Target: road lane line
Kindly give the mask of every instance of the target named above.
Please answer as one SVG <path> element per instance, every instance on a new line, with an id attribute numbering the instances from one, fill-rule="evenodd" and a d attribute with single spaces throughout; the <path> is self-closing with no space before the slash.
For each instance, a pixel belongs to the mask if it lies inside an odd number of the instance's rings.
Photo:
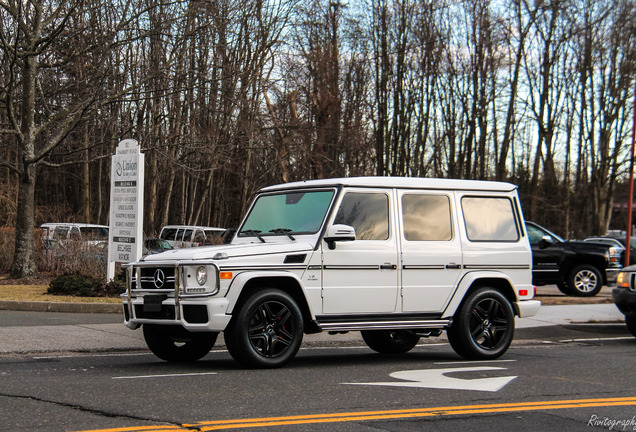
<path id="1" fill-rule="evenodd" d="M 576 342 L 589 342 L 610 341 L 631 340 L 635 339 L 632 337 L 613 337 L 611 338 L 588 338 L 572 339 L 560 340 L 559 343 Z"/>
<path id="2" fill-rule="evenodd" d="M 512 359 L 505 359 L 503 360 L 486 360 L 478 361 L 480 360 L 462 361 L 456 361 L 440 362 L 436 362 L 433 364 L 438 365 L 443 365 L 462 364 L 466 364 L 487 363 L 492 363 L 511 362 L 515 362 L 518 360 Z"/>
<path id="3" fill-rule="evenodd" d="M 263 418 L 226 420 L 220 421 L 201 422 L 193 424 L 185 424 L 184 427 L 196 427 L 203 431 L 240 428 L 245 427 L 260 427 L 315 423 L 339 422 L 423 417 L 446 416 L 468 414 L 484 414 L 502 412 L 510 412 L 549 409 L 558 409 L 592 407 L 636 405 L 636 397 L 629 397 L 625 398 L 585 399 L 578 400 L 546 401 L 500 404 L 476 405 L 449 407 L 439 407 L 381 411 L 356 412 L 344 413 L 330 413 L 326 414 Z"/>
<path id="4" fill-rule="evenodd" d="M 112 377 L 112 379 L 135 379 L 152 378 L 175 377 L 193 376 L 212 375 L 217 375 L 217 372 L 208 372 L 204 373 L 195 373 L 173 374 L 164 374 L 150 375 L 128 376 L 124 376 Z"/>
<path id="5" fill-rule="evenodd" d="M 395 410 L 353 412 L 257 418 L 220 420 L 216 421 L 205 421 L 189 424 L 183 424 L 182 427 L 174 426 L 138 427 L 91 430 L 81 432 L 157 432 L 161 430 L 170 431 L 191 432 L 193 427 L 201 431 L 224 430 L 243 428 L 249 428 L 311 424 L 396 419 L 452 416 L 474 414 L 486 414 L 543 410 L 636 405 L 636 397 L 621 397 L 619 398 L 584 399 L 573 400 L 543 401 L 497 404 L 436 407 Z"/>

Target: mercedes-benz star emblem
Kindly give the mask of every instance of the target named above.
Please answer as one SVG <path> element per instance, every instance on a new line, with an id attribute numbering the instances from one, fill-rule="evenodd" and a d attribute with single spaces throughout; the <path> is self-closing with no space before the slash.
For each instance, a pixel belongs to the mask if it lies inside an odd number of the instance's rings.
<path id="1" fill-rule="evenodd" d="M 165 275 L 164 273 L 161 269 L 157 269 L 154 274 L 154 283 L 155 287 L 159 289 L 163 287 L 165 282 Z"/>

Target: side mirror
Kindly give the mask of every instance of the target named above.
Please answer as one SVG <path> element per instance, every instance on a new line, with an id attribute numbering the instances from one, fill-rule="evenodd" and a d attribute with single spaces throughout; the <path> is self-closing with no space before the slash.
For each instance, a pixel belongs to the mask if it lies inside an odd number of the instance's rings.
<path id="1" fill-rule="evenodd" d="M 330 250 L 335 249 L 335 243 L 339 241 L 352 241 L 356 240 L 356 236 L 355 229 L 351 226 L 340 224 L 335 224 L 327 228 L 324 239 L 327 243 Z"/>
<path id="2" fill-rule="evenodd" d="M 539 248 L 542 249 L 546 248 L 554 244 L 554 239 L 551 237 L 553 236 L 545 235 L 541 238 L 541 239 L 539 243 Z"/>

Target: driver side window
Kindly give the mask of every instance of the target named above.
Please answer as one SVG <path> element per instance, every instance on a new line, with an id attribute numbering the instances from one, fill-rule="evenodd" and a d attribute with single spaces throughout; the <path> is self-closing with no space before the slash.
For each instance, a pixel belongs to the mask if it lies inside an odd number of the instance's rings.
<path id="1" fill-rule="evenodd" d="M 535 245 L 539 244 L 544 235 L 544 233 L 532 226 L 528 225 L 526 227 L 528 235 L 529 240 L 531 245 Z"/>

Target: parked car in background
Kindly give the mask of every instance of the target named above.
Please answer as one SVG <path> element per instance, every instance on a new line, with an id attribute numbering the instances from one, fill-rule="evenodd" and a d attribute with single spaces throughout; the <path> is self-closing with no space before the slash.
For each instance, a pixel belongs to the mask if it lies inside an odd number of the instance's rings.
<path id="1" fill-rule="evenodd" d="M 109 227 L 104 225 L 80 223 L 45 223 L 40 226 L 43 230 L 43 240 L 46 248 L 51 248 L 56 245 L 59 241 L 72 240 L 79 240 L 93 244 L 97 244 L 108 240 L 109 236 Z"/>
<path id="2" fill-rule="evenodd" d="M 579 241 L 566 241 L 554 233 L 539 225 L 531 222 L 526 223 L 533 256 L 533 284 L 540 285 L 556 284 L 559 290 L 565 294 L 585 297 L 594 296 L 600 292 L 602 286 L 615 281 L 622 266 L 619 262 L 611 262 L 611 255 L 619 253 L 614 246 L 598 243 Z"/>
<path id="3" fill-rule="evenodd" d="M 632 236 L 630 239 L 630 258 L 629 265 L 633 265 L 636 264 L 636 237 Z M 616 240 L 621 244 L 623 248 L 626 248 L 626 235 L 616 234 L 608 234 L 605 238 L 610 238 Z M 625 264 L 624 260 L 622 264 Z"/>
<path id="4" fill-rule="evenodd" d="M 625 248 L 621 242 L 616 239 L 608 237 L 588 237 L 582 241 L 588 242 L 604 244 L 610 246 L 610 263 L 618 263 L 624 265 L 625 263 L 624 258 L 625 252 Z M 629 260 L 632 261 L 631 255 Z"/>
<path id="5" fill-rule="evenodd" d="M 223 244 L 223 238 L 226 232 L 224 228 L 197 226 L 175 225 L 169 225 L 163 227 L 160 234 L 160 239 L 165 240 L 174 248 L 183 248 L 219 244 Z"/>
<path id="6" fill-rule="evenodd" d="M 629 266 L 622 269 L 617 278 L 616 286 L 612 291 L 612 295 L 614 302 L 619 310 L 625 315 L 626 326 L 632 335 L 636 336 L 636 266 Z"/>
<path id="7" fill-rule="evenodd" d="M 160 253 L 165 251 L 174 249 L 167 241 L 159 238 L 151 237 L 153 238 L 148 238 L 144 240 L 143 255 L 154 254 Z"/>

